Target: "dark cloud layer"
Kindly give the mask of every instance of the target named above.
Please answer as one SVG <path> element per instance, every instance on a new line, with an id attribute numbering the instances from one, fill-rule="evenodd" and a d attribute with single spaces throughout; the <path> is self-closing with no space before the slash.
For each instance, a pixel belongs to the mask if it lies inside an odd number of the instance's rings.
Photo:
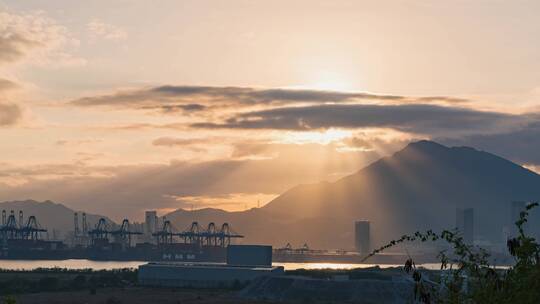
<path id="1" fill-rule="evenodd" d="M 484 131 L 491 131 L 506 127 L 516 126 L 528 118 L 503 113 L 478 111 L 471 109 L 422 104 L 402 105 L 365 105 L 361 104 L 345 105 L 337 105 L 321 105 L 301 107 L 288 107 L 238 114 L 222 123 L 195 123 L 192 127 L 207 128 L 271 129 L 300 130 L 309 130 L 334 128 L 365 128 L 369 127 L 390 128 L 401 131 L 422 134 L 440 134 L 475 130 Z"/>
<path id="2" fill-rule="evenodd" d="M 180 109 L 184 111 L 193 112 L 205 110 L 206 106 L 199 104 L 187 104 L 185 105 L 181 105 L 165 106 L 161 108 L 165 110 L 166 111 L 173 112 L 177 109 Z"/>
<path id="3" fill-rule="evenodd" d="M 13 125 L 19 121 L 22 118 L 23 112 L 20 106 L 10 103 L 0 103 L 0 127 L 5 126 Z"/>
<path id="4" fill-rule="evenodd" d="M 462 146 L 469 146 L 484 150 L 501 156 L 522 164 L 530 164 L 540 166 L 540 119 L 530 124 L 523 128 L 513 131 L 494 134 L 481 134 L 450 139 L 444 138 L 438 140 L 449 145 Z"/>
<path id="5" fill-rule="evenodd" d="M 444 139 L 444 143 L 472 146 L 491 150 L 516 161 L 536 164 L 540 162 L 533 154 L 539 149 L 535 144 L 540 115 L 532 114 L 517 115 L 492 111 L 482 111 L 463 106 L 470 100 L 447 96 L 407 96 L 309 90 L 277 89 L 262 89 L 242 87 L 178 86 L 166 85 L 161 86 L 121 91 L 107 95 L 86 97 L 69 102 L 72 106 L 105 106 L 126 109 L 158 110 L 163 113 L 181 112 L 185 114 L 201 114 L 194 124 L 180 123 L 169 125 L 132 124 L 119 129 L 163 128 L 173 130 L 191 128 L 223 129 L 312 131 L 333 128 L 359 129 L 366 128 L 385 128 L 407 133 L 411 136 Z M 154 145 L 172 147 L 198 145 L 190 140 L 180 140 L 172 138 L 163 138 L 153 142 Z M 512 152 L 508 149 L 501 149 L 509 144 L 521 147 Z M 237 157 L 245 157 L 239 148 L 233 152 Z M 372 149 L 368 144 L 361 144 L 357 149 Z M 263 105 L 266 107 L 248 108 L 256 105 Z M 264 156 L 273 155 L 266 150 Z"/>
<path id="6" fill-rule="evenodd" d="M 204 100 L 212 102 L 236 103 L 251 104 L 266 104 L 288 102 L 338 102 L 356 99 L 373 99 L 398 100 L 406 98 L 402 96 L 367 94 L 369 93 L 348 93 L 328 91 L 308 90 L 272 89 L 259 89 L 239 87 L 183 86 L 176 86 L 166 85 L 164 86 L 119 92 L 114 94 L 81 98 L 71 102 L 72 104 L 80 106 L 97 106 L 110 105 L 108 106 L 135 105 L 149 103 L 164 103 L 187 102 L 193 100 Z"/>
<path id="7" fill-rule="evenodd" d="M 281 105 L 299 103 L 321 104 L 330 102 L 335 103 L 349 102 L 363 100 L 372 100 L 398 102 L 412 102 L 416 101 L 429 102 L 440 102 L 447 103 L 464 102 L 465 100 L 445 96 L 423 97 L 410 97 L 394 95 L 386 95 L 366 93 L 359 93 L 313 90 L 275 89 L 261 89 L 242 87 L 181 86 L 180 86 L 165 85 L 156 87 L 120 91 L 107 95 L 85 97 L 71 101 L 70 105 L 81 106 L 108 106 L 120 108 L 154 109 L 159 108 L 166 112 L 170 110 L 201 111 L 205 106 L 248 105 Z"/>
<path id="8" fill-rule="evenodd" d="M 4 91 L 6 91 L 18 88 L 18 86 L 15 82 L 5 79 L 0 78 L 0 93 Z"/>

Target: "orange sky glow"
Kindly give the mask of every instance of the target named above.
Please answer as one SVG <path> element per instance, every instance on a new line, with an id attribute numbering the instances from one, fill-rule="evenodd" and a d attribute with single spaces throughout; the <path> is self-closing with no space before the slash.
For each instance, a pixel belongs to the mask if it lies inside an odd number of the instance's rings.
<path id="1" fill-rule="evenodd" d="M 125 214 L 140 219 L 144 209 L 158 209 L 161 213 L 179 208 L 217 208 L 234 211 L 260 207 L 295 185 L 321 181 L 334 181 L 400 149 L 412 140 L 429 139 L 492 151 L 536 171 L 540 171 L 540 42 L 539 3 L 532 1 L 420 1 L 158 1 L 22 1 L 0 0 L 0 200 L 30 199 L 59 201 L 75 209 L 106 213 L 117 219 Z M 131 188 L 141 192 L 126 194 Z"/>

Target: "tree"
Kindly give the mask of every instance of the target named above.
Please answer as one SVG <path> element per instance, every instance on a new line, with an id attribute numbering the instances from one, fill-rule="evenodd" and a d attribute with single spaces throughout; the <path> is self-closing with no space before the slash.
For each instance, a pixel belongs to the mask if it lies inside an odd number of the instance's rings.
<path id="1" fill-rule="evenodd" d="M 515 223 L 520 234 L 516 237 L 508 240 L 507 245 L 509 252 L 515 259 L 515 264 L 507 269 L 498 269 L 489 263 L 489 253 L 482 248 L 466 244 L 458 231 L 445 230 L 440 233 L 436 233 L 430 230 L 423 232 L 417 232 L 413 235 L 404 235 L 400 238 L 392 241 L 378 249 L 374 250 L 366 259 L 389 248 L 405 242 L 421 241 L 422 242 L 443 240 L 452 246 L 452 252 L 448 255 L 444 250 L 438 254 L 441 264 L 441 274 L 438 282 L 434 282 L 423 277 L 411 257 L 405 262 L 404 270 L 411 275 L 415 283 L 414 292 L 415 300 L 421 303 L 487 303 L 492 304 L 501 303 L 540 303 L 540 246 L 534 238 L 526 235 L 523 227 L 532 208 L 538 207 L 539 203 L 530 203 L 520 214 L 520 219 Z"/>

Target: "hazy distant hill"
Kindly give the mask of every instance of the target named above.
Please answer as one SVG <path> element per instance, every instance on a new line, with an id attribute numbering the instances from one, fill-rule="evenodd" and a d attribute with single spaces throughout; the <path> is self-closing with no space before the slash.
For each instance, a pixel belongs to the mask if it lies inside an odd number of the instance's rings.
<path id="1" fill-rule="evenodd" d="M 29 216 L 34 215 L 42 227 L 48 229 L 49 237 L 53 238 L 53 230 L 56 230 L 57 237 L 62 237 L 69 231 L 73 231 L 74 223 L 74 213 L 75 211 L 61 204 L 59 204 L 49 201 L 39 202 L 31 200 L 27 200 L 21 201 L 0 202 L 0 212 L 5 209 L 8 217 L 12 209 L 14 211 L 18 221 L 18 216 L 19 210 L 23 211 L 25 223 Z M 98 221 L 101 216 L 87 213 L 87 220 L 89 224 L 89 227 L 93 227 Z M 82 216 L 81 214 L 78 221 L 82 221 Z"/>
<path id="2" fill-rule="evenodd" d="M 378 243 L 418 229 L 434 229 L 451 228 L 455 226 L 455 207 L 474 207 L 476 232 L 479 237 L 495 241 L 502 240 L 502 227 L 510 223 L 510 202 L 514 200 L 540 201 L 540 175 L 498 156 L 466 147 L 448 147 L 429 141 L 420 141 L 409 145 L 392 156 L 380 159 L 356 173 L 333 183 L 326 182 L 298 186 L 286 192 L 262 208 L 230 213 L 213 209 L 204 209 L 191 212 L 180 209 L 166 216 L 182 229 L 193 219 L 203 223 L 228 221 L 237 230 L 247 235 L 249 242 L 267 242 L 278 246 L 290 242 L 298 246 L 306 242 L 313 247 L 338 248 L 352 247 L 353 242 L 353 222 L 357 219 L 367 219 L 371 221 L 372 238 Z M 537 222 L 531 224 L 531 229 L 540 230 Z"/>
<path id="3" fill-rule="evenodd" d="M 402 150 L 389 157 L 383 158 L 367 166 L 356 173 L 332 183 L 326 182 L 296 186 L 261 208 L 240 212 L 229 212 L 210 208 L 192 211 L 179 209 L 165 216 L 180 230 L 186 229 L 193 220 L 205 225 L 212 221 L 219 225 L 228 221 L 237 232 L 246 235 L 245 243 L 269 243 L 275 246 L 284 246 L 288 241 L 296 247 L 306 243 L 315 248 L 351 248 L 353 244 L 353 222 L 358 219 L 371 220 L 372 237 L 376 244 L 419 229 L 433 229 L 454 228 L 456 207 L 474 207 L 477 237 L 497 241 L 502 239 L 502 227 L 510 224 L 510 202 L 514 200 L 540 201 L 540 175 L 492 154 L 465 147 L 448 147 L 429 141 L 420 141 L 409 145 Z M 19 201 L 0 203 L 0 210 L 24 210 L 25 216 L 36 215 L 39 222 L 51 232 L 55 229 L 63 233 L 73 230 L 73 210 L 52 202 Z M 540 231 L 539 220 L 529 223 L 529 227 L 536 232 Z M 99 215 L 87 215 L 91 227 L 96 223 Z M 533 217 L 540 217 L 539 211 Z"/>

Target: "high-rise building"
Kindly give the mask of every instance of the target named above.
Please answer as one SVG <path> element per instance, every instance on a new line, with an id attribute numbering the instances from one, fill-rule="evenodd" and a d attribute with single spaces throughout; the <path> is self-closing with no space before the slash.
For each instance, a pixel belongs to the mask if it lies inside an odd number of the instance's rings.
<path id="1" fill-rule="evenodd" d="M 463 237 L 464 244 L 473 244 L 474 240 L 474 208 L 467 208 L 463 209 L 459 208 L 456 211 L 456 227 Z"/>
<path id="2" fill-rule="evenodd" d="M 370 253 L 370 222 L 366 220 L 360 220 L 355 222 L 355 247 L 358 252 L 362 254 L 366 254 Z"/>
<path id="3" fill-rule="evenodd" d="M 516 223 L 520 218 L 521 211 L 525 211 L 526 206 L 526 202 L 522 201 L 512 201 L 511 203 L 510 218 L 509 227 L 510 237 L 517 237 L 519 233 Z M 523 226 L 524 230 L 526 231 L 528 227 L 529 226 L 525 223 Z"/>
<path id="4" fill-rule="evenodd" d="M 146 211 L 145 214 L 145 234 L 150 235 L 156 232 L 157 228 L 157 220 L 158 220 L 156 211 Z"/>

